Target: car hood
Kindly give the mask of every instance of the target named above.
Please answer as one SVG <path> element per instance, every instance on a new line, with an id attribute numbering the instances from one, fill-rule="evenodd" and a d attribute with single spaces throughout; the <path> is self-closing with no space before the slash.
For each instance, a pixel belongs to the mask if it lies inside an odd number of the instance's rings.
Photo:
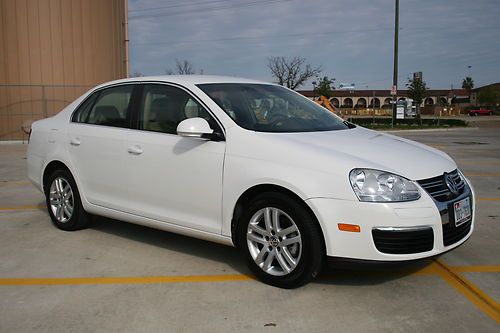
<path id="1" fill-rule="evenodd" d="M 357 127 L 352 129 L 318 132 L 284 133 L 270 133 L 246 131 L 246 149 L 239 153 L 231 149 L 227 152 L 252 158 L 273 161 L 279 164 L 293 165 L 329 173 L 338 173 L 342 175 L 354 168 L 371 168 L 391 172 L 413 180 L 429 178 L 457 169 L 456 164 L 447 154 L 431 147 L 409 140 L 391 135 L 366 129 L 361 127 Z"/>

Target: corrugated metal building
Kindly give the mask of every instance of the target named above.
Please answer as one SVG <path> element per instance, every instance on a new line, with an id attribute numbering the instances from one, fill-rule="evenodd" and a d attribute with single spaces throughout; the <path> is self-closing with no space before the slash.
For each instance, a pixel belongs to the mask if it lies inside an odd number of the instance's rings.
<path id="1" fill-rule="evenodd" d="M 128 76 L 127 0 L 0 0 L 0 140 L 23 139 L 22 125 L 28 125 L 32 121 L 55 114 L 77 97 L 90 88 L 100 83 Z"/>

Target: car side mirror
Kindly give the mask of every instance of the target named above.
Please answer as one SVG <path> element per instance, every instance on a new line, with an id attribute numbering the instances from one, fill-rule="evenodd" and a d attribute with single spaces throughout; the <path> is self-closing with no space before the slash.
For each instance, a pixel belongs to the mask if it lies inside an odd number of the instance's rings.
<path id="1" fill-rule="evenodd" d="M 196 118 L 191 118 L 181 121 L 177 127 L 177 134 L 184 137 L 203 138 L 210 139 L 214 132 L 210 127 L 207 121 L 203 118 L 195 117 Z"/>

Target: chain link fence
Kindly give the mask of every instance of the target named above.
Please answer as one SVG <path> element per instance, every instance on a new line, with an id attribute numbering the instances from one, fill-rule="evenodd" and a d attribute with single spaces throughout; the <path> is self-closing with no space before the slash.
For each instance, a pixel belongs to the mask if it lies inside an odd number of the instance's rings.
<path id="1" fill-rule="evenodd" d="M 26 139 L 32 122 L 41 119 L 53 116 L 85 92 L 92 86 L 76 85 L 9 85 L 0 84 L 0 141 L 13 140 L 22 140 Z"/>

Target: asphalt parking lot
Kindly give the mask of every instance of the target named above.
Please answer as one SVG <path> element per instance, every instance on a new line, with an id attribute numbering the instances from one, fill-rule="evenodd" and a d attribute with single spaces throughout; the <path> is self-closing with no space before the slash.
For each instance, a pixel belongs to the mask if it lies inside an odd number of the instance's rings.
<path id="1" fill-rule="evenodd" d="M 409 265 L 381 270 L 363 268 L 355 270 L 329 269 L 312 283 L 296 290 L 282 290 L 265 285 L 253 279 L 235 249 L 143 227 L 100 218 L 96 219 L 91 228 L 76 232 L 64 232 L 53 227 L 44 206 L 44 197 L 26 180 L 25 157 L 26 144 L 0 144 L 0 332 L 84 332 L 88 331 L 115 332 L 131 331 L 152 332 L 227 332 L 232 331 L 309 332 L 500 332 L 500 126 L 492 126 L 489 120 L 480 128 L 457 129 L 446 131 L 400 132 L 395 134 L 433 146 L 450 154 L 473 183 L 477 194 L 476 229 L 470 240 L 461 247 L 440 257 Z"/>

